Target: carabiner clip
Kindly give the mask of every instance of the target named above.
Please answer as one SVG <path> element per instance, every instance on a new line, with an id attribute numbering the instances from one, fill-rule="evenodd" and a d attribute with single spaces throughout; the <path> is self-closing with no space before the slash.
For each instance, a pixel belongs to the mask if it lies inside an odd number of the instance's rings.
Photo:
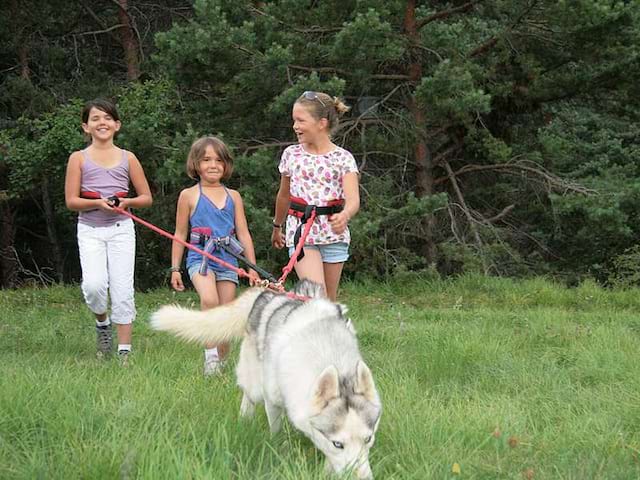
<path id="1" fill-rule="evenodd" d="M 119 207 L 120 203 L 120 200 L 118 196 L 114 195 L 111 196 L 106 199 L 111 202 L 112 202 L 115 207 Z"/>

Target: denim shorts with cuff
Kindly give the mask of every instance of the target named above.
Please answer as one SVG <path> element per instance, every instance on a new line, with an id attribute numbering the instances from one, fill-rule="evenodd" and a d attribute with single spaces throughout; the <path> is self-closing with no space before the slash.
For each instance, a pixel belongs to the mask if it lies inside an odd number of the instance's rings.
<path id="1" fill-rule="evenodd" d="M 215 277 L 216 282 L 223 281 L 231 281 L 237 285 L 239 284 L 238 275 L 237 273 L 231 270 L 217 271 L 213 269 L 209 268 L 207 272 L 211 272 Z M 199 274 L 200 263 L 195 263 L 187 268 L 188 274 L 190 279 L 193 279 L 193 275 Z"/>
<path id="2" fill-rule="evenodd" d="M 323 263 L 342 263 L 347 261 L 349 257 L 349 244 L 345 242 L 337 242 L 337 243 L 314 245 L 304 245 L 304 249 L 308 251 L 311 250 L 316 250 L 320 252 Z M 295 247 L 289 247 L 289 258 L 293 255 L 295 248 Z"/>

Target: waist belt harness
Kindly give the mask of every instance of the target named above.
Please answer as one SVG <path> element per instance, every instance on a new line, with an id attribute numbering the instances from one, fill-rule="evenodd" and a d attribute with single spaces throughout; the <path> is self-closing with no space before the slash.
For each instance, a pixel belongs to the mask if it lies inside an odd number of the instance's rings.
<path id="1" fill-rule="evenodd" d="M 191 230 L 189 243 L 196 245 L 203 250 L 211 254 L 218 248 L 225 250 L 236 258 L 241 255 L 244 249 L 241 243 L 233 236 L 234 232 L 233 229 L 228 236 L 220 237 L 212 236 L 212 230 L 208 227 L 196 227 Z M 199 271 L 200 275 L 206 275 L 208 268 L 208 259 L 203 255 Z"/>
<path id="2" fill-rule="evenodd" d="M 117 192 L 113 195 L 107 198 L 112 201 L 117 208 L 120 203 L 120 198 L 126 198 L 129 192 L 123 191 L 121 192 Z M 102 198 L 98 192 L 88 191 L 83 191 L 79 194 L 81 198 L 90 199 L 98 199 Z"/>
<path id="3" fill-rule="evenodd" d="M 303 199 L 301 198 L 291 196 L 288 214 L 299 219 L 299 224 L 294 234 L 294 247 L 297 246 L 301 236 L 303 227 L 311 217 L 314 210 L 316 216 L 325 215 L 330 215 L 338 213 L 342 211 L 344 207 L 344 199 L 339 199 L 330 201 L 324 206 L 320 206 L 309 204 Z M 304 256 L 304 249 L 302 248 L 298 256 L 297 261 L 300 261 Z"/>

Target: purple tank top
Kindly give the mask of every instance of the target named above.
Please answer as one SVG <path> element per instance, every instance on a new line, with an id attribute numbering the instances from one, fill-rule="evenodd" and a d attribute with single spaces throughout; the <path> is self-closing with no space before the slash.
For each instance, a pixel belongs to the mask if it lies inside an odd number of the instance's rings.
<path id="1" fill-rule="evenodd" d="M 86 150 L 82 150 L 83 160 L 81 171 L 81 192 L 95 192 L 104 198 L 114 195 L 118 192 L 126 192 L 129 188 L 129 168 L 128 155 L 126 150 L 122 149 L 122 158 L 120 163 L 114 167 L 110 168 L 105 168 L 98 165 L 91 160 Z M 121 214 L 106 212 L 102 210 L 97 209 L 79 212 L 78 222 L 93 227 L 99 227 L 110 226 L 129 217 Z"/>

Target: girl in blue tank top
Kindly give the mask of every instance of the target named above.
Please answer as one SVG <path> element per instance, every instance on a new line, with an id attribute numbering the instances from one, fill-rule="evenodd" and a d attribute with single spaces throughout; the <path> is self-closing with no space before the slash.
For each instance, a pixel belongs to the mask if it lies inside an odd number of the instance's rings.
<path id="1" fill-rule="evenodd" d="M 175 237 L 191 243 L 232 265 L 237 266 L 237 261 L 233 256 L 217 246 L 218 242 L 239 242 L 243 249 L 243 254 L 250 262 L 255 263 L 255 256 L 253 242 L 248 228 L 241 196 L 237 191 L 226 188 L 222 182 L 230 178 L 233 168 L 233 159 L 227 146 L 216 137 L 202 137 L 192 144 L 187 160 L 186 169 L 190 178 L 198 181 L 197 185 L 184 189 L 180 194 L 177 205 Z M 189 249 L 186 261 L 186 269 L 200 298 L 201 309 L 205 310 L 234 300 L 238 280 L 237 273 Z M 229 349 L 228 344 L 210 344 L 205 346 L 204 376 L 213 375 L 221 371 Z M 171 286 L 177 291 L 184 291 L 181 266 L 185 248 L 181 243 L 174 241 L 172 247 Z M 260 279 L 256 272 L 248 270 L 251 285 L 259 284 Z"/>
<path id="2" fill-rule="evenodd" d="M 221 209 L 209 197 L 202 192 L 202 184 L 198 183 L 199 194 L 194 212 L 190 215 L 189 222 L 191 229 L 191 243 L 195 244 L 217 257 L 230 264 L 238 266 L 237 259 L 223 249 L 215 248 L 215 242 L 209 242 L 213 248 L 207 248 L 207 240 L 224 239 L 228 237 L 235 237 L 235 206 L 231 197 L 231 193 L 226 187 L 222 186 L 227 196 Z M 213 270 L 214 274 L 234 274 L 237 284 L 237 274 L 214 261 L 192 250 L 187 251 L 186 266 L 187 271 L 191 271 L 194 265 L 199 266 L 198 271 L 201 275 L 205 275 L 208 269 Z"/>

